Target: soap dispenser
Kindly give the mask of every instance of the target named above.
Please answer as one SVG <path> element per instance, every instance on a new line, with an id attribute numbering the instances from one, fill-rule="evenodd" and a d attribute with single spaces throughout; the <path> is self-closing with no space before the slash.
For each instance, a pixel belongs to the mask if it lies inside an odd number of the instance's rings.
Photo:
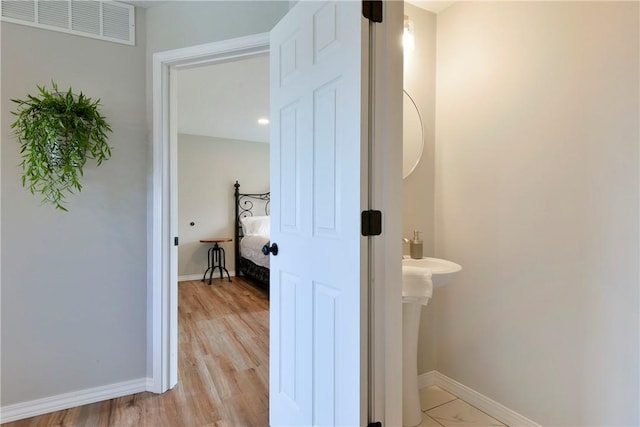
<path id="1" fill-rule="evenodd" d="M 419 234 L 421 233 L 417 230 L 414 230 L 414 234 L 413 238 L 410 242 L 410 257 L 414 259 L 422 259 L 423 255 L 423 241 L 421 240 Z"/>

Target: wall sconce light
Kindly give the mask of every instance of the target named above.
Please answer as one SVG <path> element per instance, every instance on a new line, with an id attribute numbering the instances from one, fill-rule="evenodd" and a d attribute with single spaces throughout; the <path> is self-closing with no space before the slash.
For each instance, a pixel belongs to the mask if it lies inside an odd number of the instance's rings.
<path id="1" fill-rule="evenodd" d="M 409 19 L 408 15 L 404 15 L 403 48 L 405 52 L 413 52 L 415 49 L 414 26 L 414 22 Z"/>

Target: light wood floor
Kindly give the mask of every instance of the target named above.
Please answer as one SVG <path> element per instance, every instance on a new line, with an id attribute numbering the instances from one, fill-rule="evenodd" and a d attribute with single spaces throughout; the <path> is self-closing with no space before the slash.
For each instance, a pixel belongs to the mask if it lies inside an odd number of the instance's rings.
<path id="1" fill-rule="evenodd" d="M 180 282 L 179 289 L 179 382 L 175 388 L 161 395 L 145 392 L 2 425 L 8 427 L 63 426 L 150 426 L 214 426 L 218 427 L 255 426 L 268 426 L 268 388 L 269 302 L 265 292 L 254 287 L 240 278 L 233 277 L 233 282 L 214 280 L 211 286 L 199 281 Z"/>

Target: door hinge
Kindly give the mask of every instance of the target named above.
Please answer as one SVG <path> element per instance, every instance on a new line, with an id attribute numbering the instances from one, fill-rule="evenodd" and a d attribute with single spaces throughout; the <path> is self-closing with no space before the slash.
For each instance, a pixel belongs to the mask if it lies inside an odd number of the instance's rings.
<path id="1" fill-rule="evenodd" d="M 179 239 L 176 235 L 176 237 L 174 237 L 174 246 L 178 246 L 179 244 Z"/>
<path id="2" fill-rule="evenodd" d="M 361 234 L 364 236 L 376 236 L 381 234 L 382 230 L 382 212 L 377 210 L 370 210 L 366 211 L 363 211 L 361 217 Z"/>
<path id="3" fill-rule="evenodd" d="M 368 424 L 368 427 L 382 427 L 382 423 L 380 422 L 372 422 Z"/>
<path id="4" fill-rule="evenodd" d="M 363 5 L 362 10 L 363 16 L 373 22 L 380 23 L 383 21 L 383 0 L 363 0 Z"/>

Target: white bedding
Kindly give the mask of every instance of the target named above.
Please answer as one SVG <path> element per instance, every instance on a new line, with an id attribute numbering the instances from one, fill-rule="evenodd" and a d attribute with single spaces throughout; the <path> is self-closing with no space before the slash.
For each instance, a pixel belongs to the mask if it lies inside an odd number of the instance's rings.
<path id="1" fill-rule="evenodd" d="M 262 247 L 269 242 L 269 236 L 252 235 L 244 236 L 240 241 L 240 250 L 241 256 L 259 265 L 269 269 L 269 255 L 265 256 L 262 252 Z"/>

